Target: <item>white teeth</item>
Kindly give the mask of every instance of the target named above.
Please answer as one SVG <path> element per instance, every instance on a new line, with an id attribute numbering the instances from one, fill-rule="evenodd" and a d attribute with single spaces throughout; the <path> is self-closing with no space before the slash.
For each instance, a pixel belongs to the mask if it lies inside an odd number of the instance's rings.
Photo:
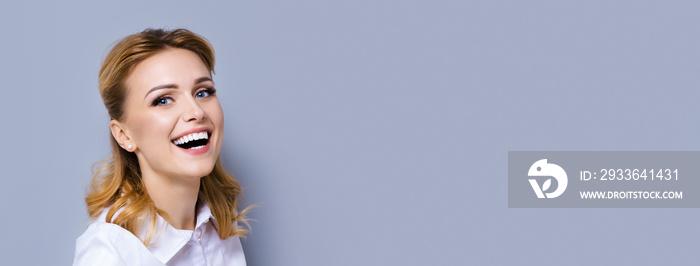
<path id="1" fill-rule="evenodd" d="M 207 132 L 200 132 L 198 133 L 192 133 L 182 137 L 173 141 L 174 144 L 179 145 L 195 140 L 204 139 L 208 139 L 208 135 Z M 201 146 L 197 147 L 191 148 L 194 149 L 202 148 L 204 146 Z"/>

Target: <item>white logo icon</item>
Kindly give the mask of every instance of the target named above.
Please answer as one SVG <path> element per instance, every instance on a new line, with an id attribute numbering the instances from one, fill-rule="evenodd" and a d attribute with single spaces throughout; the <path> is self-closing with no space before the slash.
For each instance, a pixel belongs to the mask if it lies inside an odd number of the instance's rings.
<path id="1" fill-rule="evenodd" d="M 567 186 L 568 182 L 568 178 L 566 172 L 559 165 L 547 163 L 547 159 L 542 159 L 535 162 L 530 168 L 528 172 L 528 176 L 550 176 L 556 179 L 558 184 L 556 190 L 548 193 L 544 193 L 544 191 L 548 190 L 551 184 L 551 179 L 547 179 L 542 185 L 541 188 L 535 179 L 528 179 L 530 183 L 538 198 L 555 198 L 561 195 L 565 190 Z"/>

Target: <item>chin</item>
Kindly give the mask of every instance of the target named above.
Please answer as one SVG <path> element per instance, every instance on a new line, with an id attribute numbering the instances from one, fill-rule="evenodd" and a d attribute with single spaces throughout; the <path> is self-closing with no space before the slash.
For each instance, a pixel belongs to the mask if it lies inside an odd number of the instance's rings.
<path id="1" fill-rule="evenodd" d="M 216 162 L 216 158 L 200 158 L 202 157 L 196 159 L 190 158 L 185 159 L 179 158 L 173 161 L 170 165 L 176 166 L 166 171 L 170 173 L 165 175 L 179 176 L 186 178 L 200 178 L 206 176 L 212 172 Z"/>
<path id="2" fill-rule="evenodd" d="M 190 176 L 194 178 L 200 178 L 208 175 L 212 172 L 214 167 L 214 163 L 210 163 L 212 164 L 204 165 L 200 164 L 195 166 L 195 165 L 192 166 L 187 168 L 187 171 L 182 171 L 185 172 L 185 175 Z"/>

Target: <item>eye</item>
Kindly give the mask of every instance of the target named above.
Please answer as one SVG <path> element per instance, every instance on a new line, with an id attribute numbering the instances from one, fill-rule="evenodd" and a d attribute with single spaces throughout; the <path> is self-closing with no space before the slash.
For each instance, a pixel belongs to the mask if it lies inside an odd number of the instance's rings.
<path id="1" fill-rule="evenodd" d="M 174 101 L 170 98 L 166 97 L 160 97 L 155 100 L 154 101 L 152 105 L 154 106 L 165 105 L 172 103 Z"/>
<path id="2" fill-rule="evenodd" d="M 207 89 L 202 90 L 196 93 L 195 96 L 197 98 L 202 98 L 212 96 L 215 94 L 215 89 L 211 88 L 207 88 Z"/>

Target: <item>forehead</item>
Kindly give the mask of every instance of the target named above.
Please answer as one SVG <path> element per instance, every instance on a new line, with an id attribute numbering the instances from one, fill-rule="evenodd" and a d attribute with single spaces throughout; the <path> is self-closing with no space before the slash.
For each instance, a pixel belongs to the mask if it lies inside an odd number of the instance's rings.
<path id="1" fill-rule="evenodd" d="M 127 78 L 125 83 L 128 89 L 133 92 L 146 91 L 155 86 L 166 84 L 189 85 L 194 83 L 194 81 L 202 77 L 210 77 L 210 72 L 198 55 L 191 51 L 185 49 L 173 48 L 168 48 L 149 57 L 136 65 Z"/>

